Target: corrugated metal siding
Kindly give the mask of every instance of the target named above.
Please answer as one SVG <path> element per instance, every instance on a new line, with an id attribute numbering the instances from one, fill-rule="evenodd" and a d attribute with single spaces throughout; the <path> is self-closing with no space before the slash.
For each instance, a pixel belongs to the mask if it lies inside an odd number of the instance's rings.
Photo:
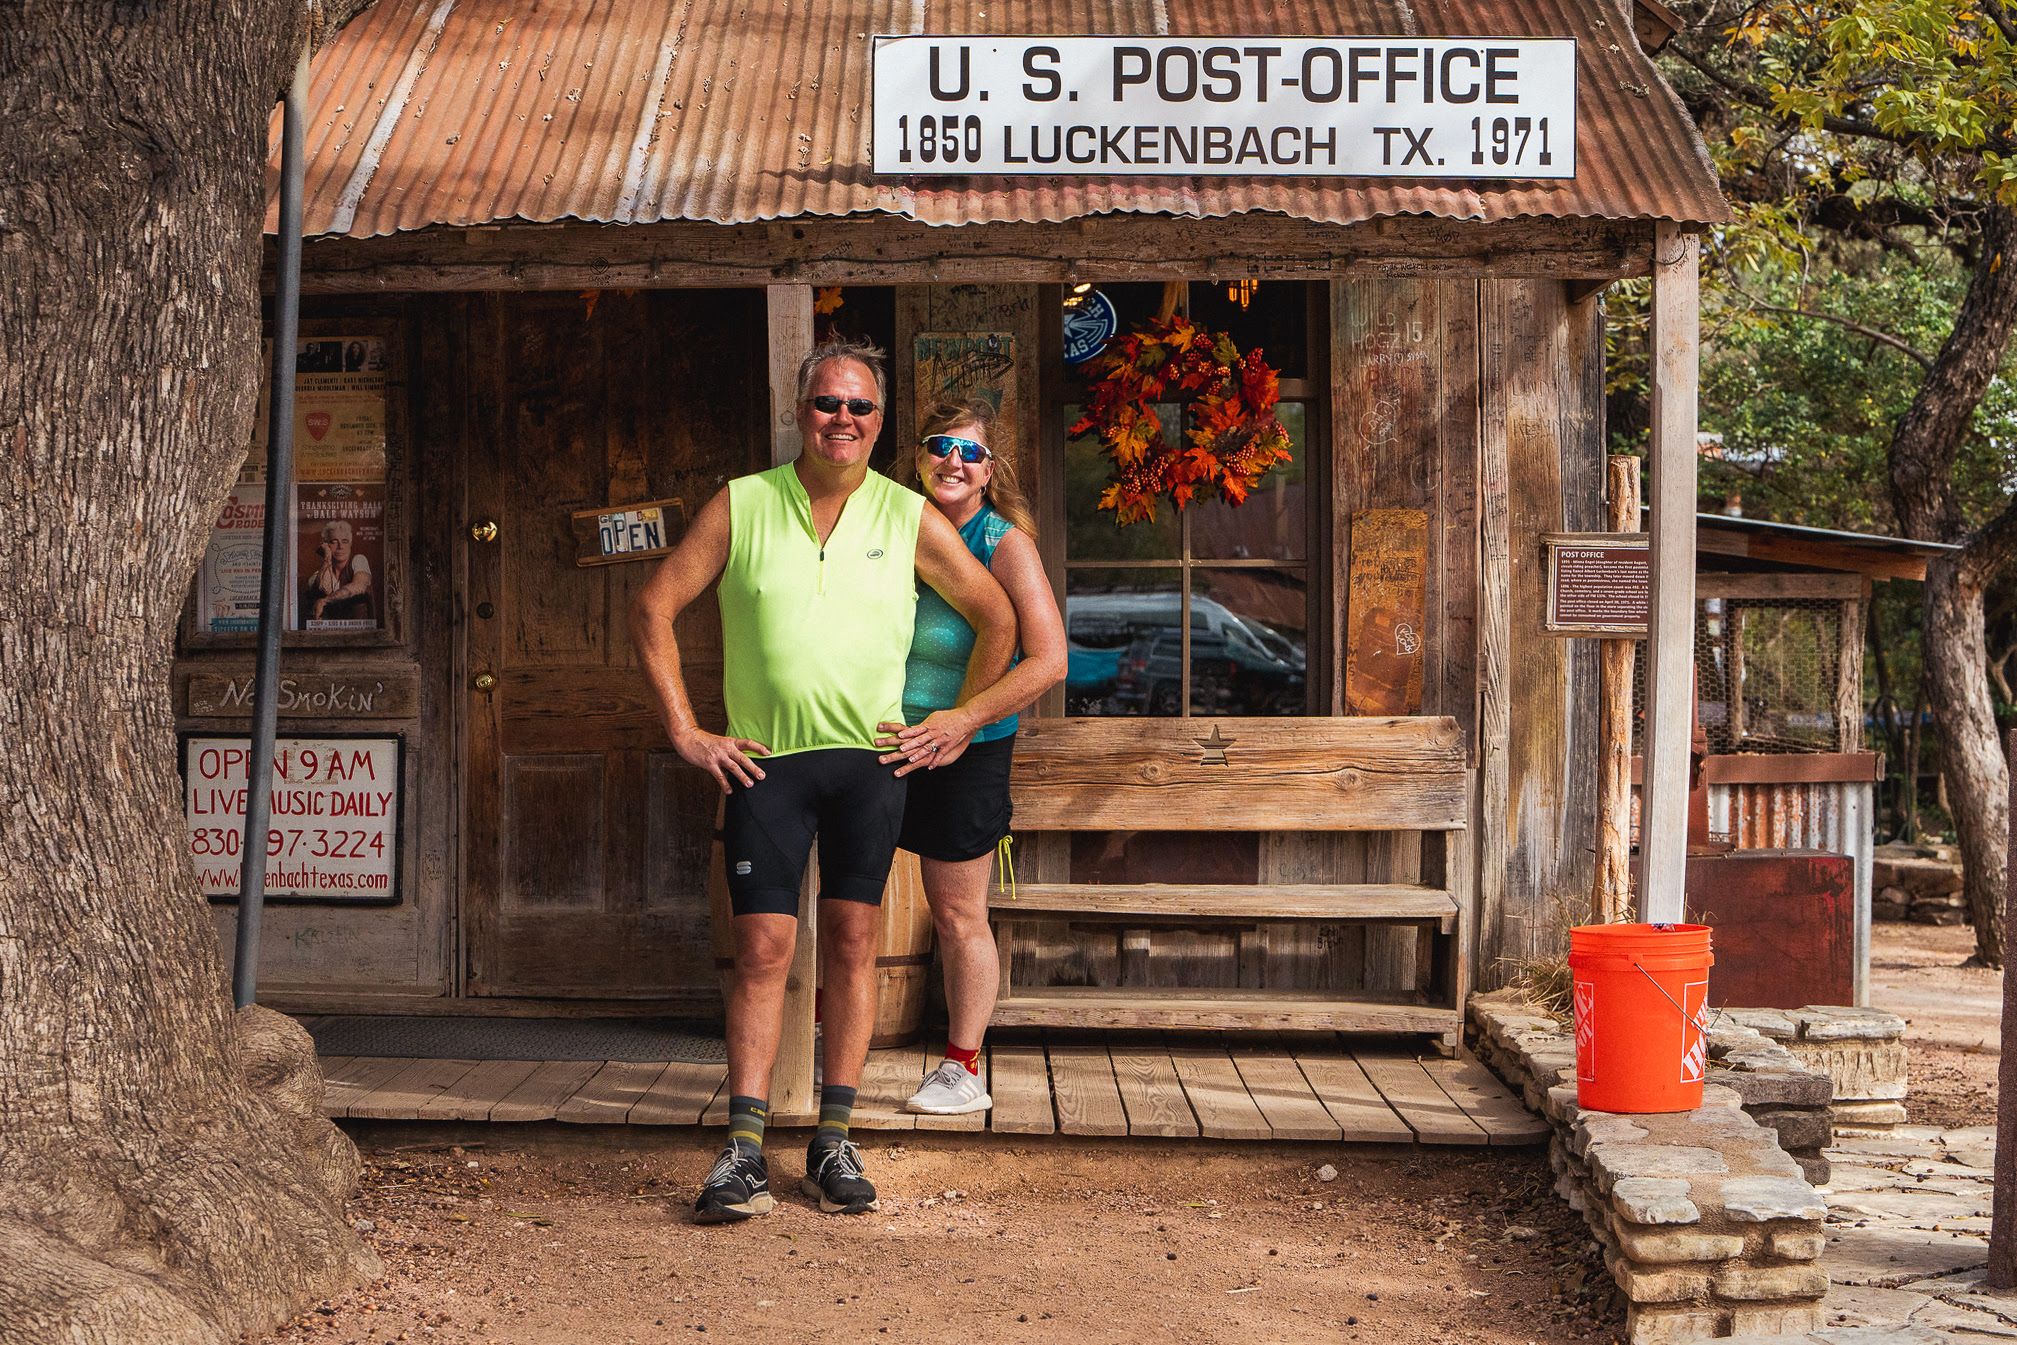
<path id="1" fill-rule="evenodd" d="M 432 226 L 502 222 L 704 220 L 724 223 L 882 212 L 932 223 L 1052 221 L 1118 211 L 1206 218 L 1259 210 L 1334 224 L 1409 213 L 1485 221 L 1530 215 L 1718 221 L 1728 214 L 1690 121 L 1608 0 L 1301 0 L 1291 5 L 1248 0 L 851 0 L 822 4 L 759 0 L 381 0 L 314 58 L 307 132 L 307 232 L 365 237 Z M 929 186 L 869 174 L 867 103 L 872 35 L 923 31 L 1086 34 L 1371 34 L 1575 36 L 1580 52 L 1578 175 L 1574 181 L 1491 186 L 1352 178 L 975 178 Z"/>
<path id="2" fill-rule="evenodd" d="M 1855 986 L 1857 1004 L 1868 1004 L 1868 970 L 1873 872 L 1873 834 L 1874 785 L 1867 781 L 1847 783 L 1795 783 L 1710 785 L 1709 790 L 1710 832 L 1728 836 L 1739 849 L 1809 848 L 1850 855 L 1855 870 Z"/>

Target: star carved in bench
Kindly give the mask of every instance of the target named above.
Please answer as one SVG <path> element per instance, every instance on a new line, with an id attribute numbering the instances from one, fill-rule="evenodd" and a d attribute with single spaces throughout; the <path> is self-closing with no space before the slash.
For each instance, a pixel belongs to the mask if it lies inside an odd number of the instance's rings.
<path id="1" fill-rule="evenodd" d="M 1237 739 L 1221 736 L 1219 726 L 1214 725 L 1210 736 L 1192 739 L 1205 750 L 1198 764 L 1230 766 L 1225 750 L 1234 743 Z"/>

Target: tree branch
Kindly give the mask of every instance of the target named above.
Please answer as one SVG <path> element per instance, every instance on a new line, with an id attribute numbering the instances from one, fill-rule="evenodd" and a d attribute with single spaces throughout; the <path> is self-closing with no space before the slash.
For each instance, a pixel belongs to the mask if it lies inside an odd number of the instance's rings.
<path id="1" fill-rule="evenodd" d="M 1679 40 L 1673 40 L 1669 45 L 1684 61 L 1728 94 L 1742 102 L 1770 113 L 1773 117 L 1798 124 L 1799 118 L 1790 117 L 1778 109 L 1767 91 L 1748 81 L 1741 80 L 1716 68 L 1704 57 Z M 1908 147 L 1918 145 L 1917 137 L 1888 132 L 1873 124 L 1830 114 L 1821 117 L 1822 128 L 1841 135 L 1877 140 Z"/>
<path id="2" fill-rule="evenodd" d="M 2006 42 L 2017 47 L 2017 22 L 2008 11 L 2011 7 L 2010 0 L 1987 0 L 1983 7 L 1985 14 L 2003 35 Z"/>
<path id="3" fill-rule="evenodd" d="M 1959 564 L 1965 574 L 1983 581 L 2017 558 L 2017 496 L 2013 496 L 1998 515 L 1968 536 L 1959 559 Z"/>
<path id="4" fill-rule="evenodd" d="M 1715 67 L 1708 58 L 1677 37 L 1667 48 L 1732 97 L 1784 121 L 1803 125 L 1799 118 L 1789 116 L 1776 106 L 1767 90 L 1749 81 L 1740 79 Z M 1838 135 L 1878 141 L 1913 149 L 1923 148 L 1924 138 L 1910 133 L 1890 132 L 1870 121 L 1825 113 L 1819 120 L 1820 127 Z M 2006 153 L 2012 151 L 2013 143 L 2005 137 L 1990 135 L 1976 149 L 1990 149 Z"/>
<path id="5" fill-rule="evenodd" d="M 1725 278 L 1722 283 L 1760 311 L 1807 318 L 1834 323 L 1896 350 L 1910 357 L 1930 372 L 1934 363 L 1933 357 L 1919 351 L 1901 338 L 1852 319 L 1826 312 L 1771 304 L 1755 297 L 1733 281 Z"/>
<path id="6" fill-rule="evenodd" d="M 1962 540 L 1967 535 L 1952 477 L 1953 463 L 1988 386 L 2001 364 L 2017 325 L 2017 211 L 1992 203 L 1980 216 L 1980 255 L 1950 333 L 1912 403 L 1896 426 L 1887 454 L 1895 514 L 1908 537 L 1938 541 Z M 1994 523 L 1977 531 L 1967 542 L 1973 557 L 1963 563 L 1995 566 L 2017 547 L 2017 500 Z"/>

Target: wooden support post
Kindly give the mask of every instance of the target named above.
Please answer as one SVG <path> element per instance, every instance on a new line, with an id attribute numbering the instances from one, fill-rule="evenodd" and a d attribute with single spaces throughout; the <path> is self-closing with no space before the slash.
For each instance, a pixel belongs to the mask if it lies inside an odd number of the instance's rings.
<path id="1" fill-rule="evenodd" d="M 1647 654 L 1647 723 L 1641 821 L 1639 895 L 1642 920 L 1675 923 L 1683 918 L 1687 834 L 1692 678 L 1699 359 L 1699 237 L 1663 221 L 1655 227 L 1653 263 L 1649 558 L 1651 585 Z"/>
<path id="2" fill-rule="evenodd" d="M 1842 602 L 1839 607 L 1839 651 L 1836 686 L 1837 751 L 1846 753 L 1863 751 L 1863 724 L 1862 681 L 1865 640 L 1864 599 L 1859 598 Z"/>
<path id="3" fill-rule="evenodd" d="M 1505 288 L 1482 284 L 1481 297 L 1494 320 L 1480 319 L 1483 346 L 1479 387 L 1480 425 L 1478 472 L 1479 548 L 1478 673 L 1479 686 L 1478 799 L 1471 835 L 1476 877 L 1475 946 L 1479 965 L 1491 967 L 1507 948 L 1505 900 L 1510 806 L 1511 513 L 1507 425 L 1506 324 L 1499 319 L 1505 305 L 1494 291 Z"/>
<path id="4" fill-rule="evenodd" d="M 802 883 L 797 941 L 783 1006 L 780 1045 L 771 1080 L 770 1104 L 773 1120 L 784 1125 L 816 1119 L 813 1078 L 814 1006 L 817 982 L 817 853 L 815 848 Z M 796 424 L 797 374 L 799 363 L 813 343 L 812 287 L 801 285 L 772 285 L 767 287 L 772 464 L 795 460 L 803 446 Z"/>
<path id="5" fill-rule="evenodd" d="M 1600 641 L 1599 696 L 1600 701 L 1597 848 L 1591 919 L 1598 923 L 1614 923 L 1626 919 L 1630 902 L 1630 835 L 1633 673 L 1637 642 L 1631 638 Z M 1637 533 L 1640 523 L 1640 466 L 1637 457 L 1616 454 L 1607 460 L 1607 526 L 1612 532 Z"/>

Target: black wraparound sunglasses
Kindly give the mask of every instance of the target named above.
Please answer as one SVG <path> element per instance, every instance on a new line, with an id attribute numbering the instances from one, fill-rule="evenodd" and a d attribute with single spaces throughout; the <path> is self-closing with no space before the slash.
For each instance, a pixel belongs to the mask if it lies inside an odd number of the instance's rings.
<path id="1" fill-rule="evenodd" d="M 932 457 L 943 458 L 956 452 L 963 463 L 976 464 L 992 456 L 987 446 L 973 439 L 945 434 L 927 436 L 922 442 L 924 448 Z"/>
<path id="2" fill-rule="evenodd" d="M 837 413 L 844 403 L 850 414 L 856 417 L 866 417 L 876 412 L 878 408 L 877 403 L 867 398 L 843 398 L 833 395 L 819 395 L 808 398 L 811 405 L 819 412 L 830 415 Z"/>

